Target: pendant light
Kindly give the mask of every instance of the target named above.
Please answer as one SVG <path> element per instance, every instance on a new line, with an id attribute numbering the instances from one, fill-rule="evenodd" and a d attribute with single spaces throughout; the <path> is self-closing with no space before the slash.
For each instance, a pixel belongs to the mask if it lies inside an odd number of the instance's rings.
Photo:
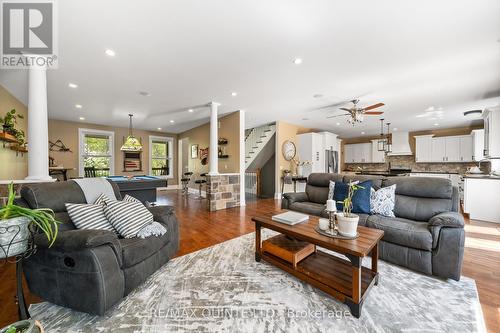
<path id="1" fill-rule="evenodd" d="M 125 151 L 142 151 L 143 148 L 141 143 L 140 142 L 137 138 L 133 136 L 133 131 L 132 120 L 133 114 L 129 114 L 129 134 L 126 139 L 120 150 Z"/>
<path id="2" fill-rule="evenodd" d="M 392 139 L 390 133 L 390 122 L 388 122 L 387 124 L 386 122 L 387 128 L 387 137 L 385 147 L 385 152 L 387 153 L 391 153 L 392 151 Z"/>
<path id="3" fill-rule="evenodd" d="M 380 138 L 377 143 L 377 150 L 380 151 L 385 151 L 386 148 L 385 147 L 387 140 L 384 135 L 383 130 L 383 125 L 384 118 L 380 119 L 381 127 Z"/>

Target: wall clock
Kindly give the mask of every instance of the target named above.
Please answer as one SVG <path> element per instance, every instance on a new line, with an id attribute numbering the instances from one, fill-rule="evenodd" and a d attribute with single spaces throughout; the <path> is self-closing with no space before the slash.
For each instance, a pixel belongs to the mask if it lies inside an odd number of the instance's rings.
<path id="1" fill-rule="evenodd" d="M 289 140 L 287 140 L 283 143 L 282 148 L 282 153 L 285 160 L 289 161 L 293 159 L 295 157 L 296 153 L 296 148 L 295 144 L 291 141 Z"/>

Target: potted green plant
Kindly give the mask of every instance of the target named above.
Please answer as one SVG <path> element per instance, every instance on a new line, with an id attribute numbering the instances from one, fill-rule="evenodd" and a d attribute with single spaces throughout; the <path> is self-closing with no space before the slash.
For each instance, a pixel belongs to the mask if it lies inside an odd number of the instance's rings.
<path id="1" fill-rule="evenodd" d="M 0 333 L 43 333 L 44 331 L 43 327 L 42 326 L 38 321 L 32 319 L 28 319 L 26 320 L 22 320 L 15 323 L 9 325 L 1 329 L 0 328 Z"/>
<path id="2" fill-rule="evenodd" d="M 343 204 L 343 209 L 342 213 L 337 213 L 338 229 L 339 233 L 344 236 L 352 237 L 356 236 L 357 231 L 357 227 L 359 220 L 359 216 L 352 213 L 352 209 L 353 205 L 352 201 L 354 194 L 358 189 L 362 189 L 363 187 L 358 185 L 358 182 L 349 182 L 348 193 L 347 197 L 343 200 L 338 202 Z"/>
<path id="3" fill-rule="evenodd" d="M 14 192 L 13 183 L 10 183 L 8 190 L 8 200 L 6 205 L 0 209 L 0 259 L 17 255 L 24 253 L 28 248 L 28 242 L 30 238 L 30 226 L 34 226 L 43 232 L 47 238 L 50 248 L 56 239 L 58 232 L 58 221 L 56 221 L 54 212 L 50 209 L 46 208 L 34 209 L 19 206 L 14 204 L 15 193 Z"/>
<path id="4" fill-rule="evenodd" d="M 24 119 L 24 116 L 18 113 L 17 113 L 15 109 L 10 110 L 12 111 L 7 112 L 5 116 L 4 117 L 0 117 L 0 122 L 2 125 L 4 133 L 8 133 L 14 136 L 16 136 L 17 130 L 15 129 L 15 125 L 17 125 L 17 119 Z"/>

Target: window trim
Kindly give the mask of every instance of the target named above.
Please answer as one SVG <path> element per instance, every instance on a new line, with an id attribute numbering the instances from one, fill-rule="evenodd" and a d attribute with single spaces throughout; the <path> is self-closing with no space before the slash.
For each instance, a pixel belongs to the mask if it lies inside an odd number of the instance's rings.
<path id="1" fill-rule="evenodd" d="M 153 175 L 152 168 L 152 145 L 153 141 L 161 141 L 167 143 L 168 147 L 168 154 L 167 158 L 168 162 L 169 174 L 165 176 L 157 176 L 161 178 L 172 179 L 174 178 L 174 168 L 173 170 L 174 160 L 173 148 L 174 138 L 172 137 L 161 136 L 157 136 L 149 135 L 149 163 L 148 167 L 149 175 Z"/>
<path id="2" fill-rule="evenodd" d="M 114 131 L 109 131 L 99 130 L 84 128 L 78 128 L 79 146 L 79 176 L 84 178 L 84 167 L 83 163 L 84 161 L 83 157 L 84 147 L 84 135 L 105 135 L 109 137 L 110 143 L 110 154 L 111 152 L 110 159 L 111 159 L 110 164 L 110 168 L 109 172 L 110 176 L 114 175 L 115 160 Z"/>

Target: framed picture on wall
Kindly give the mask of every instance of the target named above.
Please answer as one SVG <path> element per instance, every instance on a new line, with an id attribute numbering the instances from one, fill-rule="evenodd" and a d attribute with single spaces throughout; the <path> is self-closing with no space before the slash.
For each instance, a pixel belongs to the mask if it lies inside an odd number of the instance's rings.
<path id="1" fill-rule="evenodd" d="M 193 159 L 198 158 L 198 144 L 195 144 L 191 145 L 191 158 Z"/>

